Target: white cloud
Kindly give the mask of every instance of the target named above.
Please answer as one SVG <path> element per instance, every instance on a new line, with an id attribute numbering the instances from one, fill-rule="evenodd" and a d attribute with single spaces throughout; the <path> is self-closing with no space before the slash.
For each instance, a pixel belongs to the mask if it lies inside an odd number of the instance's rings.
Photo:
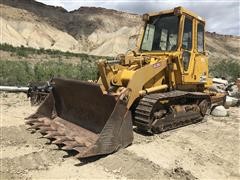
<path id="1" fill-rule="evenodd" d="M 38 0 L 36 1 L 41 2 L 48 5 L 56 6 L 60 6 L 65 8 L 65 6 L 62 0 Z"/>

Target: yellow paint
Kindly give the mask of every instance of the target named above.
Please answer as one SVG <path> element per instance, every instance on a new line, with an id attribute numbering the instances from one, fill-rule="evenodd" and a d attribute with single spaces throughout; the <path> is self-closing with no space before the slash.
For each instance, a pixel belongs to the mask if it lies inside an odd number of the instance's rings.
<path id="1" fill-rule="evenodd" d="M 168 87 L 168 85 L 164 84 L 162 85 L 153 87 L 144 89 L 145 90 L 142 90 L 139 92 L 140 96 L 144 96 L 143 95 L 152 93 L 157 92 L 161 90 L 169 88 Z"/>
<path id="2" fill-rule="evenodd" d="M 178 7 L 173 9 L 159 12 L 146 14 L 144 20 L 149 19 L 148 16 L 160 16 L 166 14 L 172 14 L 179 16 L 179 20 L 177 50 L 168 52 L 156 51 L 141 51 L 140 49 L 144 34 L 144 30 L 148 22 L 145 21 L 145 27 L 142 28 L 140 32 L 142 34 L 138 42 L 136 51 L 130 51 L 123 57 L 121 57 L 120 64 L 109 65 L 106 60 L 98 64 L 100 77 L 98 82 L 105 93 L 117 91 L 118 88 L 123 87 L 128 88 L 129 90 L 127 107 L 130 108 L 137 98 L 145 93 L 151 93 L 165 91 L 174 89 L 201 91 L 208 87 L 212 84 L 211 78 L 209 78 L 208 69 L 208 59 L 205 54 L 205 39 L 204 42 L 204 51 L 200 54 L 197 49 L 197 26 L 200 22 L 205 26 L 205 20 L 194 13 L 181 7 Z M 188 51 L 190 58 L 188 68 L 184 70 L 183 63 L 183 51 L 182 44 L 184 24 L 186 18 L 192 19 L 193 24 L 192 29 L 193 29 L 192 36 L 192 49 Z"/>

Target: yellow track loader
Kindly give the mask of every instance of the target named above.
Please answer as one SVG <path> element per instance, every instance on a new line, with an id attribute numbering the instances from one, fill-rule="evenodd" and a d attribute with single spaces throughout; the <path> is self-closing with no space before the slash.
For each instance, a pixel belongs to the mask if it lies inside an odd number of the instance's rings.
<path id="1" fill-rule="evenodd" d="M 75 157 L 80 158 L 112 153 L 131 144 L 133 140 L 133 125 L 140 131 L 151 133 L 158 133 L 201 121 L 210 105 L 222 99 L 222 97 L 211 93 L 206 89 L 213 83 L 208 76 L 208 60 L 205 49 L 205 21 L 197 15 L 181 7 L 176 8 L 152 14 L 144 14 L 143 17 L 145 24 L 141 32 L 142 35 L 135 50 L 129 51 L 124 55 L 118 55 L 115 60 L 108 61 L 103 59 L 98 61 L 98 66 L 100 77 L 97 83 L 84 82 L 76 80 L 71 80 L 59 78 L 55 78 L 51 80 L 52 91 L 46 99 L 40 106 L 36 113 L 26 118 L 26 123 L 29 124 L 31 129 L 36 129 L 43 133 L 46 138 L 52 139 L 52 143 L 57 144 L 61 144 L 62 149 L 67 150 L 75 150 L 79 152 Z"/>

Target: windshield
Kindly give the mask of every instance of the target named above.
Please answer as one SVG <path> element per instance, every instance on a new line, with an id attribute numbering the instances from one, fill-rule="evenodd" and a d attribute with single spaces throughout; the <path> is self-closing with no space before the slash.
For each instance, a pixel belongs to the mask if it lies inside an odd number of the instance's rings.
<path id="1" fill-rule="evenodd" d="M 149 23 L 147 24 L 145 29 L 144 36 L 141 47 L 141 50 L 146 51 L 173 51 L 177 49 L 177 46 L 179 17 L 172 14 L 168 15 L 166 15 L 150 17 Z"/>

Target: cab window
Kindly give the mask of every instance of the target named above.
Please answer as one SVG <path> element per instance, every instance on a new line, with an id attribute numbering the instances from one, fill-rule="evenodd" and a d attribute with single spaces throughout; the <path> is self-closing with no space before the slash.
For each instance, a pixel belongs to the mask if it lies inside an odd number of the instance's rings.
<path id="1" fill-rule="evenodd" d="M 174 15 L 175 14 L 169 14 L 165 15 L 149 17 L 151 18 L 146 26 L 142 43 L 141 48 L 142 51 L 175 51 L 177 48 L 178 33 L 179 21 L 179 17 Z"/>
<path id="2" fill-rule="evenodd" d="M 182 55 L 183 57 L 183 63 L 184 71 L 187 71 L 188 69 L 189 64 L 191 56 L 191 52 L 190 52 L 192 49 L 192 19 L 190 19 L 186 17 L 185 19 L 184 26 L 183 36 L 182 43 L 182 49 L 184 50 Z"/>
<path id="3" fill-rule="evenodd" d="M 188 18 L 185 18 L 184 27 L 183 37 L 182 44 L 182 48 L 186 50 L 191 50 L 192 48 L 192 20 Z"/>
<path id="4" fill-rule="evenodd" d="M 204 50 L 204 25 L 201 23 L 199 23 L 197 27 L 197 48 L 198 52 L 202 53 Z"/>

